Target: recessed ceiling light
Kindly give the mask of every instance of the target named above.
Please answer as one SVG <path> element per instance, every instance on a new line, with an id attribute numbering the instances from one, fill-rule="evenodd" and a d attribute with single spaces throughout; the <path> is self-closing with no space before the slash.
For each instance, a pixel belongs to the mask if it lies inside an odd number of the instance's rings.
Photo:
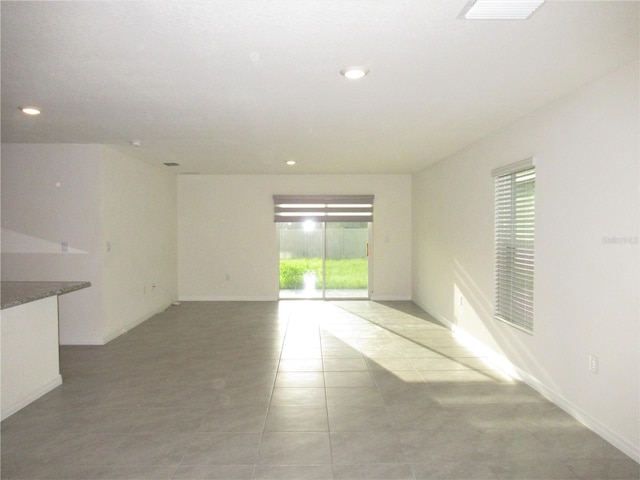
<path id="1" fill-rule="evenodd" d="M 521 20 L 526 19 L 544 3 L 544 0 L 472 0 L 465 8 L 462 13 L 462 18 L 473 20 Z"/>
<path id="2" fill-rule="evenodd" d="M 294 160 L 288 160 L 287 162 L 286 160 L 286 165 L 292 166 L 296 164 L 296 161 Z"/>
<path id="3" fill-rule="evenodd" d="M 346 78 L 350 80 L 357 80 L 362 78 L 366 76 L 369 72 L 369 70 L 363 67 L 349 67 L 349 68 L 341 70 L 341 74 Z"/>
<path id="4" fill-rule="evenodd" d="M 20 110 L 24 113 L 28 115 L 38 115 L 41 113 L 41 109 L 37 107 L 32 106 L 29 106 L 25 107 L 20 107 Z"/>
<path id="5" fill-rule="evenodd" d="M 137 148 L 141 147 L 142 144 L 140 140 L 131 140 L 129 144 L 135 148 Z"/>

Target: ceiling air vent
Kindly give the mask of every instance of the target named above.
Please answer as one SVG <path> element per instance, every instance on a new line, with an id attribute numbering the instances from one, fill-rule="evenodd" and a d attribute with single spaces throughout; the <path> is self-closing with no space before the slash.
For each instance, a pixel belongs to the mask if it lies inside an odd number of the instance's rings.
<path id="1" fill-rule="evenodd" d="M 174 167 L 179 166 L 179 164 L 174 162 L 167 162 L 163 163 L 165 166 L 170 167 Z"/>
<path id="2" fill-rule="evenodd" d="M 544 3 L 544 0 L 472 0 L 466 6 L 461 13 L 462 18 L 470 20 L 522 20 L 526 19 Z"/>

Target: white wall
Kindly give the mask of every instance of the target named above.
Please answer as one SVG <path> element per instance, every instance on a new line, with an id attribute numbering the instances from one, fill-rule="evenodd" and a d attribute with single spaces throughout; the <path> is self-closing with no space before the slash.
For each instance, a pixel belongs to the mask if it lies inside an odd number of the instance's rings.
<path id="1" fill-rule="evenodd" d="M 625 452 L 639 459 L 640 380 L 639 228 L 639 122 L 638 64 L 634 64 L 615 72 L 556 103 L 525 118 L 493 136 L 413 176 L 413 300 L 440 319 L 449 322 L 512 362 L 529 382 Z M 536 242 L 534 335 L 528 335 L 493 319 L 493 168 L 533 156 L 536 161 Z M 588 371 L 588 354 L 598 355 L 601 369 L 597 375 Z M 607 243 L 609 237 L 619 237 L 628 243 Z"/>
<path id="2" fill-rule="evenodd" d="M 100 220 L 99 215 L 100 193 L 98 187 L 100 146 L 94 145 L 2 144 L 1 180 L 2 184 L 2 280 L 89 281 L 94 286 L 60 297 L 60 343 L 102 343 L 102 287 L 99 251 L 100 239 Z M 68 242 L 68 251 L 63 253 L 62 242 Z"/>
<path id="3" fill-rule="evenodd" d="M 0 364 L 0 405 L 1 419 L 3 420 L 61 384 L 62 380 L 59 365 L 58 328 L 58 300 L 55 296 L 42 299 L 2 310 L 0 332 L 1 341 Z"/>
<path id="4" fill-rule="evenodd" d="M 184 300 L 276 300 L 278 296 L 278 257 L 276 228 L 273 222 L 273 194 L 374 194 L 373 257 L 373 299 L 410 299 L 411 292 L 411 176 L 404 175 L 180 175 L 178 181 L 178 285 L 180 298 Z"/>
<path id="5" fill-rule="evenodd" d="M 108 341 L 166 308 L 177 299 L 177 221 L 176 176 L 168 170 L 143 163 L 107 147 L 102 147 L 100 167 L 101 218 L 102 286 L 105 324 L 104 329 L 105 340 Z"/>
<path id="6" fill-rule="evenodd" d="M 141 162 L 103 146 L 67 144 L 2 144 L 2 280 L 86 280 L 92 282 L 92 287 L 60 297 L 60 343 L 65 344 L 102 344 L 167 306 L 177 298 L 176 207 L 176 179 L 173 173 Z M 67 252 L 63 252 L 62 242 L 68 242 Z M 107 252 L 107 241 L 111 242 L 111 252 Z"/>

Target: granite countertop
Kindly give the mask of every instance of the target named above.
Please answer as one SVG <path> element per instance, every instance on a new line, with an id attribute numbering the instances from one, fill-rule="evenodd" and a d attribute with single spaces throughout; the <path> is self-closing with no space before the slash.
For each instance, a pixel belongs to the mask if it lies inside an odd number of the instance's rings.
<path id="1" fill-rule="evenodd" d="M 9 308 L 45 298 L 56 295 L 61 295 L 91 286 L 91 282 L 81 281 L 72 282 L 68 281 L 2 281 L 0 284 L 1 309 Z"/>

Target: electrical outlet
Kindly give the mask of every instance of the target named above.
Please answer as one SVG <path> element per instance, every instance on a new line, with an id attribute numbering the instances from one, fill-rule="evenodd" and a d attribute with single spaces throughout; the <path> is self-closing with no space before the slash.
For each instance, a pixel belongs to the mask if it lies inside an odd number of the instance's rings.
<path id="1" fill-rule="evenodd" d="M 594 374 L 598 374 L 599 370 L 599 360 L 597 356 L 590 353 L 589 358 L 589 371 Z"/>

